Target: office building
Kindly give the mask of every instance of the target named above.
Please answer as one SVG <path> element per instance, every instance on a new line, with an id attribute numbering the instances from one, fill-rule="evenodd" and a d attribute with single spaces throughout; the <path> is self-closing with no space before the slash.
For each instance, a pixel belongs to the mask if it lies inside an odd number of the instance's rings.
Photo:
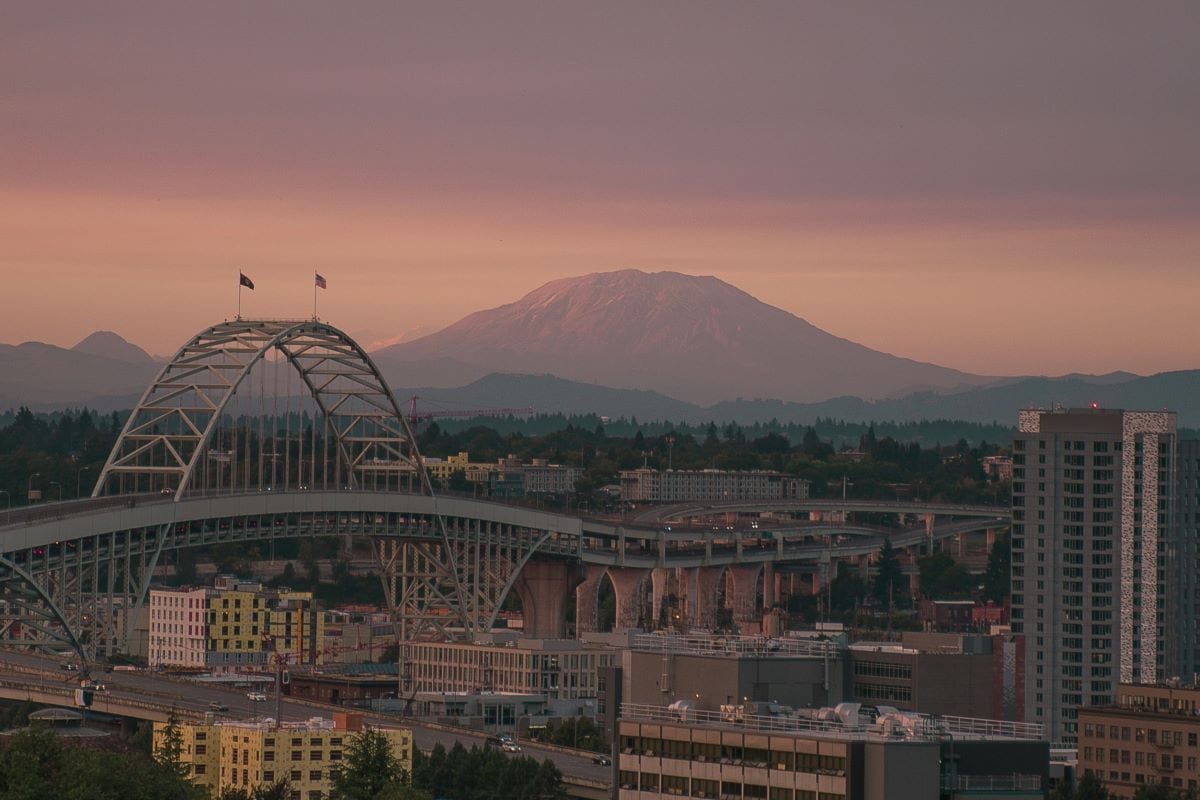
<path id="1" fill-rule="evenodd" d="M 365 729 L 360 715 L 336 713 L 333 719 L 313 718 L 303 722 L 233 721 L 195 724 L 177 723 L 183 744 L 180 759 L 193 782 L 209 789 L 214 797 L 229 789 L 251 789 L 287 778 L 293 800 L 322 800 L 329 797 L 332 786 L 332 771 L 340 765 L 354 737 Z M 394 755 L 408 774 L 412 771 L 413 742 L 411 730 L 396 728 L 372 728 L 387 739 Z M 154 746 L 156 750 L 162 745 L 168 725 L 155 721 L 153 728 Z"/>
<path id="2" fill-rule="evenodd" d="M 659 503 L 702 501 L 712 502 L 750 500 L 803 499 L 808 497 L 809 482 L 780 472 L 765 470 L 660 470 L 644 468 L 620 471 L 620 491 L 622 501 Z"/>
<path id="3" fill-rule="evenodd" d="M 330 622 L 330 614 L 316 608 L 311 593 L 264 588 L 260 582 L 239 580 L 228 576 L 218 576 L 211 588 L 151 589 L 149 603 L 148 663 L 153 666 L 226 672 L 247 668 L 261 668 L 277 656 L 293 665 L 323 663 L 328 656 L 324 630 Z"/>
<path id="4" fill-rule="evenodd" d="M 621 697 L 624 702 L 645 705 L 666 705 L 681 701 L 694 708 L 709 711 L 755 703 L 804 707 L 836 704 L 845 698 L 845 648 L 832 641 L 792 638 L 765 639 L 759 636 L 670 635 L 636 634 L 630 637 L 629 649 L 621 655 Z"/>
<path id="5" fill-rule="evenodd" d="M 853 704 L 787 715 L 751 716 L 624 703 L 618 724 L 617 761 L 618 800 L 648 800 L 665 795 L 727 800 L 925 800 L 941 797 L 1043 798 L 1049 771 L 1049 748 L 1040 726 L 967 719 L 939 719 L 891 711 L 874 717 Z"/>
<path id="6" fill-rule="evenodd" d="M 1082 708 L 1079 714 L 1078 769 L 1092 773 L 1101 779 L 1109 793 L 1115 797 L 1130 798 L 1144 785 L 1160 783 L 1181 791 L 1197 791 L 1200 778 L 1200 688 L 1163 685 L 1122 685 L 1118 689 L 1116 703 L 1109 706 Z"/>
<path id="7" fill-rule="evenodd" d="M 1044 723 L 1053 741 L 1075 741 L 1078 706 L 1113 704 L 1119 682 L 1156 682 L 1173 673 L 1179 657 L 1168 642 L 1187 621 L 1181 616 L 1167 623 L 1166 612 L 1176 587 L 1171 585 L 1172 525 L 1176 463 L 1176 414 L 1093 408 L 1020 412 L 1013 448 L 1012 553 L 1012 632 L 1025 635 L 1026 720 Z"/>
<path id="8" fill-rule="evenodd" d="M 1023 721 L 1024 707 L 1017 708 L 1017 672 L 1014 656 L 1019 652 L 1020 639 L 1011 635 L 966 635 L 906 632 L 902 642 L 856 642 L 848 647 L 849 673 L 847 699 L 864 704 L 891 706 L 920 713 Z"/>
<path id="9" fill-rule="evenodd" d="M 553 639 L 497 638 L 490 641 L 483 639 L 477 643 L 433 642 L 412 642 L 405 648 L 413 691 L 428 693 L 461 692 L 490 692 L 540 695 L 549 700 L 568 700 L 591 699 L 597 695 L 597 670 L 620 663 L 620 652 L 607 647 L 590 647 L 576 640 Z"/>
<path id="10" fill-rule="evenodd" d="M 1180 441 L 1178 446 L 1174 552 L 1170 564 L 1172 582 L 1180 588 L 1167 596 L 1167 619 L 1179 619 L 1178 634 L 1171 642 L 1175 648 L 1179 666 L 1170 676 L 1194 681 L 1200 670 L 1200 544 L 1200 440 L 1186 439 Z"/>

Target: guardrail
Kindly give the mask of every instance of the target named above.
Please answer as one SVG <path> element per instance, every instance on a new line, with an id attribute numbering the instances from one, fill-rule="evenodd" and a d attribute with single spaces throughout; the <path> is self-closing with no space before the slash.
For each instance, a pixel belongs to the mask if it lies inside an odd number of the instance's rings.
<path id="1" fill-rule="evenodd" d="M 943 791 L 980 792 L 1027 792 L 1036 793 L 1041 796 L 1042 785 L 1041 776 L 1037 775 L 1012 773 L 996 775 L 969 775 L 943 776 L 942 785 Z"/>
<path id="2" fill-rule="evenodd" d="M 641 704 L 623 703 L 621 707 L 621 719 L 706 726 L 719 726 L 766 732 L 795 732 L 827 738 L 885 740 L 905 738 L 927 741 L 998 739 L 1044 741 L 1044 731 L 1042 725 L 960 717 L 944 717 L 909 713 L 904 716 L 914 724 L 901 738 L 890 731 L 876 729 L 874 725 L 858 726 L 848 725 L 837 719 L 815 719 L 792 715 L 767 716 L 742 713 L 740 709 L 718 712 L 688 708 L 674 708 Z"/>
<path id="3" fill-rule="evenodd" d="M 760 636 L 679 635 L 637 634 L 632 638 L 632 646 L 634 650 L 702 655 L 749 655 L 759 657 L 833 657 L 838 655 L 841 648 L 831 641 L 791 638 L 768 638 Z"/>

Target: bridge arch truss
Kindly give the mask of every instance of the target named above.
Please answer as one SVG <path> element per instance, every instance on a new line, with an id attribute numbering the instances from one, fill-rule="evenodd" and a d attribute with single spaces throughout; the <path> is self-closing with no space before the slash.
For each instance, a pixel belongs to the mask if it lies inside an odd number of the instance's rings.
<path id="1" fill-rule="evenodd" d="M 93 496 L 157 491 L 183 498 L 189 491 L 270 490 L 280 483 L 354 488 L 369 484 L 379 488 L 398 484 L 401 477 L 423 479 L 413 432 L 377 367 L 361 347 L 338 328 L 316 320 L 248 320 L 239 318 L 206 328 L 184 344 L 145 391 L 127 421 L 97 481 Z M 283 424 L 265 428 L 264 421 L 279 422 L 280 382 L 285 382 Z M 253 408 L 255 372 L 260 377 L 260 408 Z M 230 424 L 234 415 L 241 419 L 256 418 L 259 426 Z M 272 383 L 270 409 L 264 408 L 268 382 Z M 239 390 L 249 387 L 249 396 L 239 399 Z M 294 393 L 289 381 L 298 378 Z M 283 476 L 278 461 L 284 460 Z"/>

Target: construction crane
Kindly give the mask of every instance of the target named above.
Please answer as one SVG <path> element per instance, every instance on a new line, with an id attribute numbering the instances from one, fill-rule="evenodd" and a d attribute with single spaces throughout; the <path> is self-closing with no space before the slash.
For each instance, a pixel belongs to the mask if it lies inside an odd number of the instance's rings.
<path id="1" fill-rule="evenodd" d="M 534 407 L 494 408 L 443 410 L 431 410 L 417 411 L 418 396 L 414 395 L 410 398 L 409 421 L 414 426 L 425 420 L 436 418 L 457 417 L 480 417 L 533 414 Z"/>

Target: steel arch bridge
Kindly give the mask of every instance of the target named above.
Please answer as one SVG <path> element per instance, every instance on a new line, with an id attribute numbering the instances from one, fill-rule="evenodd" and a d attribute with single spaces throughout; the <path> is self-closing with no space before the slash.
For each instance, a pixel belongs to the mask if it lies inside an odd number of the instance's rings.
<path id="1" fill-rule="evenodd" d="M 192 337 L 162 369 L 132 412 L 97 481 L 91 500 L 34 507 L 16 515 L 19 523 L 0 526 L 0 645 L 71 647 L 88 659 L 125 648 L 163 553 L 221 543 L 336 536 L 368 540 L 401 641 L 458 629 L 469 635 L 491 629 L 504 599 L 532 558 L 614 570 L 697 569 L 713 566 L 860 557 L 879 549 L 879 531 L 850 524 L 797 527 L 764 542 L 759 531 L 694 530 L 675 522 L 697 511 L 809 511 L 816 501 L 787 508 L 763 502 L 716 508 L 674 508 L 647 519 L 592 520 L 459 497 L 434 496 L 412 430 L 379 370 L 360 346 L 339 329 L 316 320 L 235 320 L 212 326 Z M 892 535 L 894 543 L 910 543 L 1008 524 L 992 509 L 922 506 L 905 512 L 971 519 Z"/>
<path id="2" fill-rule="evenodd" d="M 23 626 L 46 642 L 72 647 L 86 656 L 118 650 L 127 640 L 132 612 L 141 606 L 162 551 L 228 540 L 262 539 L 260 521 L 276 536 L 370 535 L 391 610 L 402 640 L 454 624 L 470 632 L 490 628 L 514 577 L 536 549 L 552 552 L 548 532 L 507 525 L 449 523 L 438 511 L 412 428 L 379 370 L 364 350 L 342 330 L 318 320 L 254 320 L 238 318 L 208 327 L 184 344 L 141 395 L 99 475 L 83 530 L 77 518 L 34 536 L 39 542 L 23 547 L 19 536 L 7 533 L 0 544 L 0 640 Z M 310 501 L 331 491 L 416 496 L 433 503 L 418 514 L 374 514 L 381 521 L 369 531 L 326 515 Z M 287 514 L 278 509 L 249 528 L 248 518 L 211 507 L 193 516 L 197 498 L 228 499 L 236 496 L 292 499 Z M 153 509 L 151 516 L 134 524 L 113 518 L 113 507 L 143 517 L 136 509 Z M 246 521 L 235 538 L 229 533 L 232 518 Z"/>
<path id="3" fill-rule="evenodd" d="M 319 462 L 313 447 L 308 482 L 358 487 L 368 480 L 397 476 L 418 477 L 427 491 L 429 483 L 420 465 L 413 432 L 381 374 L 365 351 L 345 333 L 320 321 L 237 320 L 220 323 L 198 333 L 183 345 L 143 394 L 129 418 L 98 479 L 93 494 L 153 491 L 174 492 L 177 500 L 190 490 L 209 488 L 205 460 L 214 455 L 223 463 L 234 463 L 240 431 L 246 454 L 258 453 L 259 475 L 252 475 L 253 461 L 240 465 L 243 485 L 264 483 L 263 463 L 272 456 L 276 468 L 280 453 L 265 454 L 265 445 L 279 446 L 278 429 L 254 440 L 255 431 L 234 429 L 230 438 L 219 436 L 228 409 L 256 367 L 266 367 L 272 355 L 293 369 L 324 424 L 322 431 L 310 424 L 313 439 L 320 437 L 326 451 Z M 283 455 L 289 461 L 294 447 L 289 435 Z M 211 453 L 218 440 L 235 448 Z M 303 462 L 297 464 L 296 480 L 304 481 Z M 237 485 L 237 473 L 231 470 L 230 488 Z M 273 485 L 280 475 L 273 468 L 269 483 Z M 259 419 L 269 418 L 265 408 L 259 408 Z M 278 391 L 273 410 L 278 417 Z M 291 418 L 290 408 L 284 410 L 287 423 Z M 278 389 L 277 369 L 272 376 Z"/>

